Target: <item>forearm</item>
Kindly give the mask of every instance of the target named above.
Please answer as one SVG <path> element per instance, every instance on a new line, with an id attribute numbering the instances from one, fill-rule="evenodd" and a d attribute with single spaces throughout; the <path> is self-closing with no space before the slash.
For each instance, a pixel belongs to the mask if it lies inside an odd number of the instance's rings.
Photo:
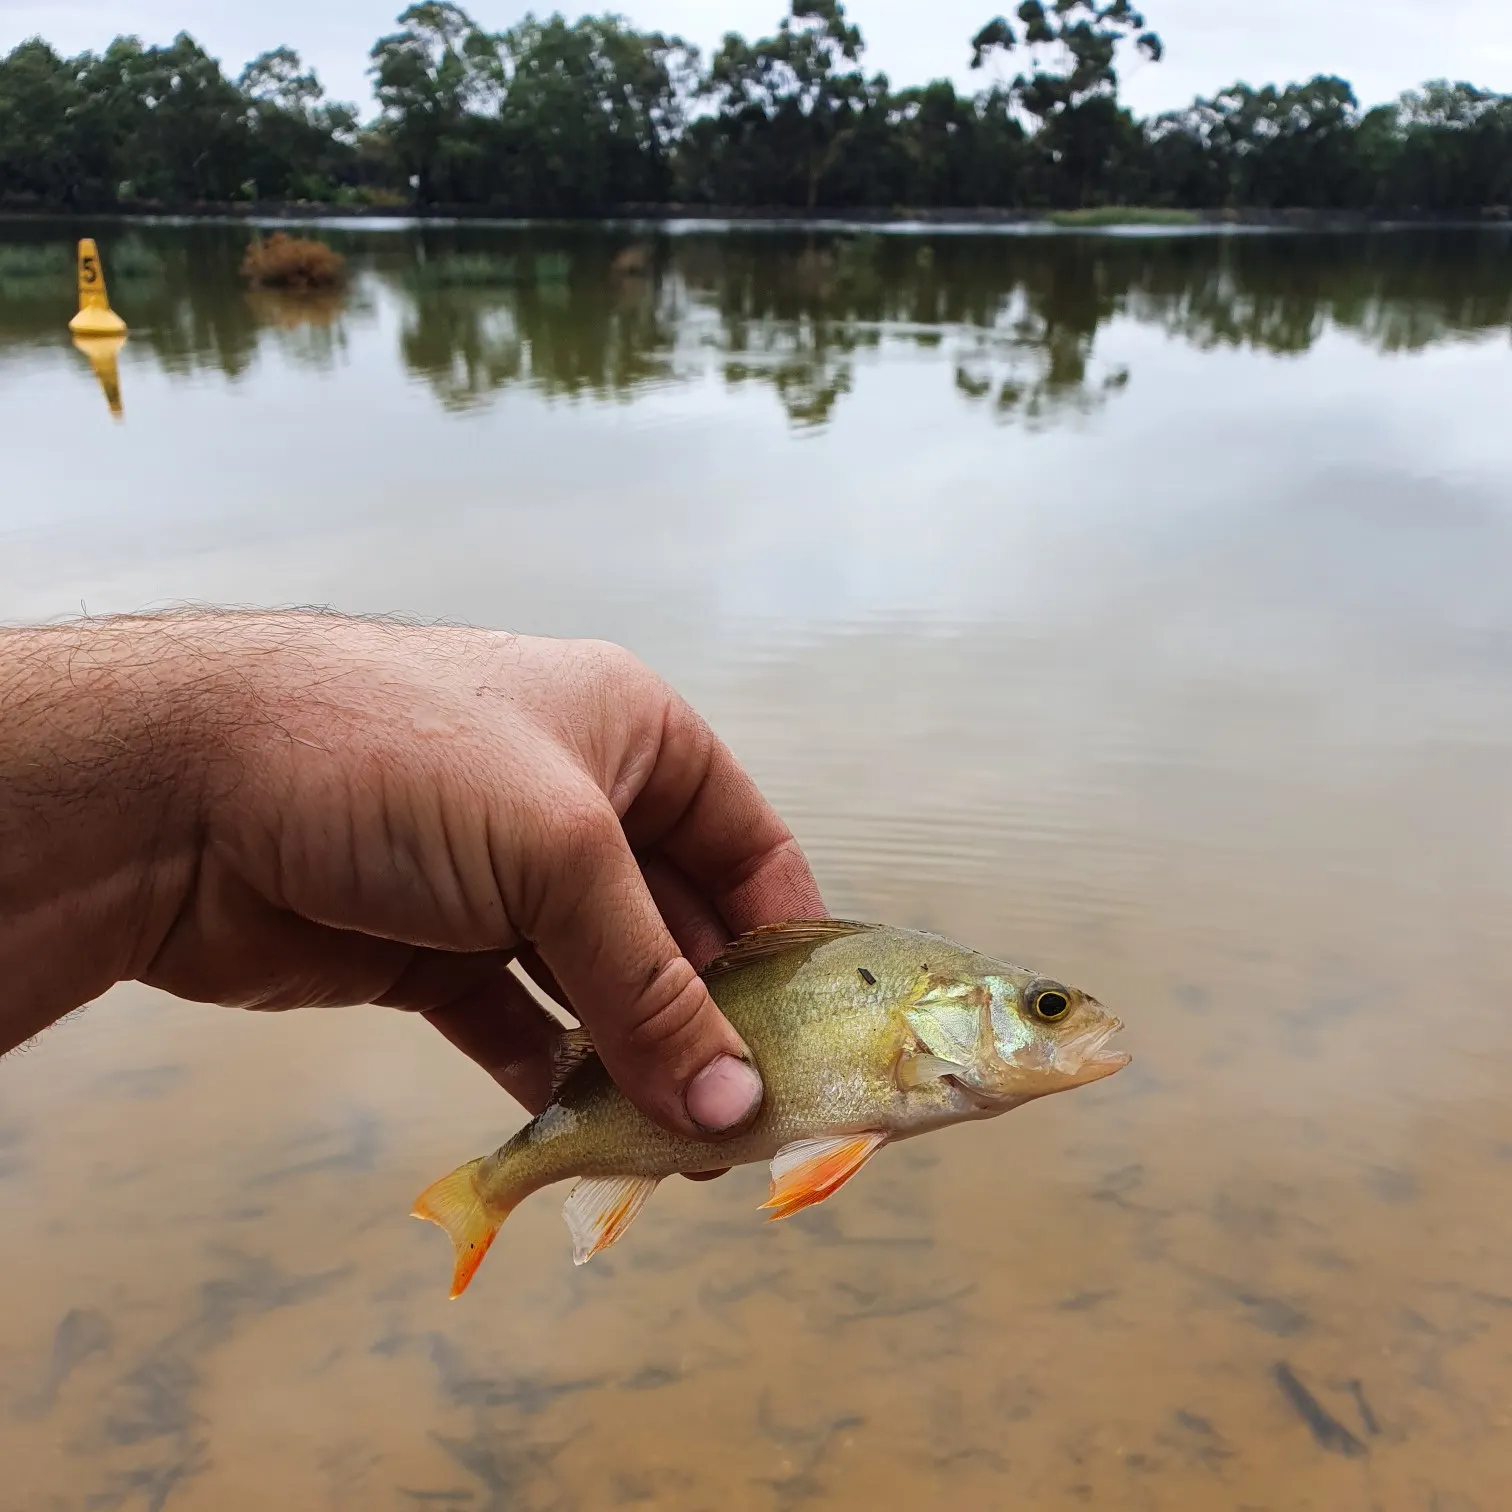
<path id="1" fill-rule="evenodd" d="M 157 621 L 119 620 L 0 632 L 0 1013 L 0 1052 L 13 1048 L 116 983 L 145 973 L 188 889 L 195 863 L 200 791 L 193 659 Z"/>

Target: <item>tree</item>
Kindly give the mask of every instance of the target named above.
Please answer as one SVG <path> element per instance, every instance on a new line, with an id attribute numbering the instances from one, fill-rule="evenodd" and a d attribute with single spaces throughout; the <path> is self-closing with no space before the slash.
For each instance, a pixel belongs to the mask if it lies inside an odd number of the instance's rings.
<path id="1" fill-rule="evenodd" d="M 809 210 L 818 206 L 822 182 L 833 167 L 854 120 L 867 103 L 868 91 L 858 62 L 865 46 L 859 29 L 847 23 L 841 0 L 792 0 L 791 14 L 782 21 L 775 35 L 750 44 L 737 34 L 728 34 L 713 60 L 705 92 L 715 101 L 726 138 L 766 157 L 765 168 L 772 178 L 788 178 L 787 165 L 796 162 L 802 203 Z"/>
<path id="2" fill-rule="evenodd" d="M 79 112 L 80 130 L 95 152 L 111 161 L 116 175 L 136 197 L 171 201 L 225 202 L 236 198 L 248 176 L 249 159 L 245 101 L 217 63 L 188 33 L 180 33 L 168 47 L 147 47 L 135 38 L 117 38 L 101 57 L 87 59 L 79 80 L 86 99 Z"/>
<path id="3" fill-rule="evenodd" d="M 310 119 L 324 96 L 324 91 L 314 71 L 304 71 L 300 55 L 291 48 L 284 46 L 262 54 L 249 63 L 243 71 L 238 86 L 243 94 L 252 101 L 287 115 Z"/>
<path id="4" fill-rule="evenodd" d="M 698 54 L 678 38 L 636 31 L 618 17 L 584 18 L 570 25 L 557 15 L 543 22 L 531 15 L 497 40 L 498 141 L 505 163 L 508 202 L 539 213 L 598 213 L 625 202 L 664 202 L 672 188 L 670 158 L 684 123 L 686 104 L 697 85 Z"/>
<path id="5" fill-rule="evenodd" d="M 1119 42 L 1132 39 L 1139 53 L 1157 63 L 1165 51 L 1158 35 L 1147 29 L 1144 16 L 1127 0 L 1052 0 L 1048 10 L 1042 0 L 1025 0 L 1016 13 L 1024 28 L 1022 38 L 1002 16 L 984 26 L 972 40 L 972 69 L 980 69 L 995 52 L 1012 52 L 1021 46 L 1031 51 L 1032 73 L 1016 77 L 1013 88 L 1023 108 L 1042 123 L 1082 105 L 1096 95 L 1116 95 L 1118 78 L 1115 66 Z M 1046 67 L 1046 50 L 1052 54 L 1057 67 Z"/>
<path id="6" fill-rule="evenodd" d="M 1354 149 L 1359 110 L 1351 87 L 1341 79 L 1321 75 L 1305 83 L 1256 89 L 1239 82 L 1208 100 L 1199 100 L 1179 118 L 1162 118 L 1168 129 L 1184 131 L 1210 162 L 1220 203 L 1266 207 L 1353 205 L 1365 198 L 1365 186 Z"/>
<path id="7" fill-rule="evenodd" d="M 325 102 L 325 92 L 315 72 L 305 70 L 298 52 L 284 46 L 258 56 L 244 69 L 237 86 L 246 101 L 251 142 L 251 179 L 259 196 L 286 199 L 329 199 L 336 191 L 338 182 L 350 180 L 355 172 L 357 116 L 353 106 Z"/>
<path id="8" fill-rule="evenodd" d="M 77 117 L 85 98 L 79 84 L 80 64 L 61 58 L 45 41 L 35 39 L 22 43 L 0 62 L 0 198 L 34 199 L 45 203 L 72 204 L 87 170 L 81 156 Z"/>
<path id="9" fill-rule="evenodd" d="M 1129 0 L 1054 0 L 1024 0 L 1017 10 L 1022 35 L 1002 16 L 991 21 L 973 37 L 971 67 L 980 70 L 993 55 L 1025 49 L 1030 56 L 1031 72 L 1018 74 L 1010 88 L 1016 104 L 1036 122 L 1036 136 L 1048 174 L 1048 197 L 1084 205 L 1126 176 L 1140 140 L 1131 116 L 1117 106 L 1119 44 L 1132 40 L 1137 52 L 1153 62 L 1162 59 L 1163 44 Z"/>
<path id="10" fill-rule="evenodd" d="M 1399 206 L 1444 213 L 1512 204 L 1512 100 L 1466 84 L 1438 80 L 1404 95 L 1395 110 L 1396 152 L 1389 179 L 1394 182 Z"/>
<path id="11" fill-rule="evenodd" d="M 1026 135 L 1009 92 L 999 86 L 970 98 L 958 94 L 952 82 L 943 80 L 892 95 L 888 101 L 896 156 L 903 164 L 898 189 L 888 202 L 924 207 L 1017 207 L 1023 203 L 1026 190 Z"/>
<path id="12" fill-rule="evenodd" d="M 472 107 L 486 99 L 497 74 L 496 44 L 461 7 L 446 0 L 425 0 L 411 6 L 397 18 L 402 31 L 378 40 L 371 53 L 375 90 L 400 165 L 412 180 L 417 204 L 434 203 L 441 189 L 452 189 L 455 166 L 477 150 L 470 131 Z"/>

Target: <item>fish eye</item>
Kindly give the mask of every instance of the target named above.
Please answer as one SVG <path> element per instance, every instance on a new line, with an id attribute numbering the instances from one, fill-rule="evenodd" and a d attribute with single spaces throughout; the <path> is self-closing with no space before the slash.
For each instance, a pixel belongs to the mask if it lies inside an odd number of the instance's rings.
<path id="1" fill-rule="evenodd" d="M 1054 983 L 1041 983 L 1034 986 L 1027 995 L 1027 1002 L 1030 1012 L 1037 1018 L 1046 1022 L 1057 1022 L 1066 1017 L 1071 1007 L 1071 998 L 1068 990 Z"/>

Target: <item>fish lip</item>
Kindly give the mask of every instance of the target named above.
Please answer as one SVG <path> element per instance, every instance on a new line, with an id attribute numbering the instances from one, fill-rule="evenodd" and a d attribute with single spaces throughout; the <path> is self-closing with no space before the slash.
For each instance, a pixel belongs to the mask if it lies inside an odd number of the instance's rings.
<path id="1" fill-rule="evenodd" d="M 1126 1052 L 1107 1051 L 1082 1062 L 1076 1071 L 1068 1075 L 1065 1085 L 1069 1087 L 1080 1087 L 1108 1077 L 1123 1069 L 1132 1062 L 1133 1056 Z"/>
<path id="2" fill-rule="evenodd" d="M 1127 1052 L 1111 1048 L 1108 1042 L 1124 1028 L 1122 1021 L 1115 1017 L 1091 1033 L 1063 1048 L 1076 1053 L 1073 1063 L 1063 1071 L 1066 1087 L 1079 1087 L 1111 1076 L 1131 1063 L 1133 1057 Z"/>

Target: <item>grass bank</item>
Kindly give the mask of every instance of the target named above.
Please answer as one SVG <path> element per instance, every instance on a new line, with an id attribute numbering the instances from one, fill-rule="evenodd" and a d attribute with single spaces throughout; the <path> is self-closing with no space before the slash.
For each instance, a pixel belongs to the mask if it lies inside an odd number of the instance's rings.
<path id="1" fill-rule="evenodd" d="M 1195 211 L 1166 208 L 1129 206 L 1107 206 L 1083 209 L 1049 212 L 1043 218 L 1050 224 L 1067 229 L 1090 229 L 1126 226 L 1183 227 L 1204 224 L 1203 218 Z"/>

